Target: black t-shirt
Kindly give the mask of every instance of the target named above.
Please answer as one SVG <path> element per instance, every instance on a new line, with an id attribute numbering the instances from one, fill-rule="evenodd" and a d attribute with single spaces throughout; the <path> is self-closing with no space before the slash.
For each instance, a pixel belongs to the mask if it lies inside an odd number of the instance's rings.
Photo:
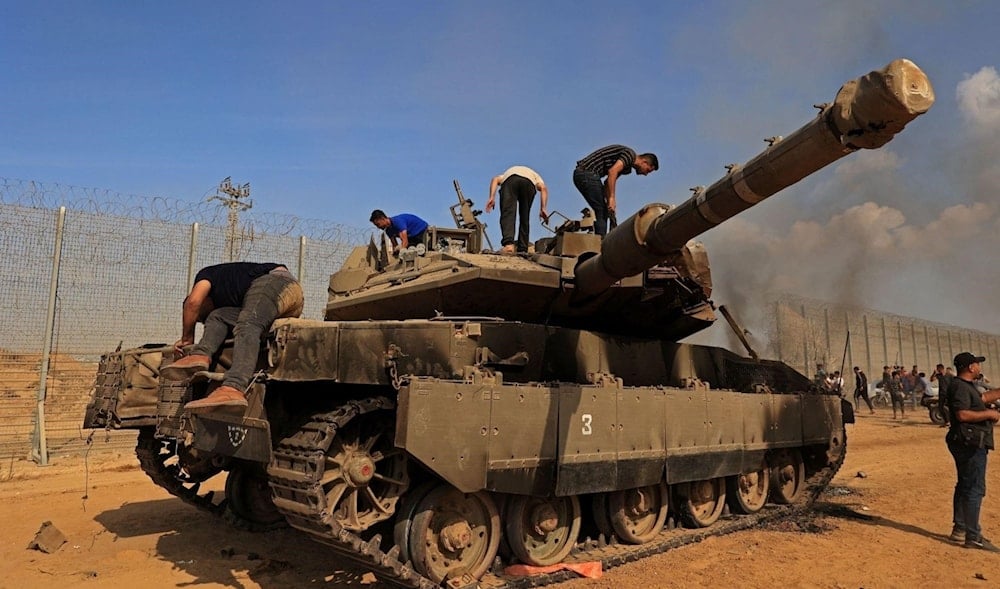
<path id="1" fill-rule="evenodd" d="M 947 393 L 949 388 L 950 383 L 954 380 L 954 376 L 943 373 L 937 375 L 936 380 L 938 381 L 939 401 L 941 403 L 947 405 L 948 403 Z"/>
<path id="2" fill-rule="evenodd" d="M 209 295 L 215 308 L 228 307 L 241 307 L 246 293 L 255 279 L 284 264 L 269 263 L 233 262 L 220 264 L 206 267 L 200 270 L 195 277 L 195 283 L 205 279 L 211 283 L 211 288 Z"/>
<path id="3" fill-rule="evenodd" d="M 982 396 L 974 384 L 956 376 L 951 381 L 947 390 L 948 406 L 951 418 L 951 429 L 954 430 L 959 427 L 960 422 L 957 417 L 958 411 L 962 410 L 985 411 L 986 407 L 982 400 Z M 993 432 L 993 424 L 989 421 L 972 423 L 963 423 L 963 425 L 970 426 L 977 430 L 985 433 L 984 442 L 984 447 L 994 449 Z M 957 436 L 959 432 L 952 432 Z"/>
<path id="4" fill-rule="evenodd" d="M 858 371 L 855 375 L 856 379 L 856 383 L 855 392 L 858 394 L 867 393 L 868 384 L 866 376 L 863 371 Z"/>

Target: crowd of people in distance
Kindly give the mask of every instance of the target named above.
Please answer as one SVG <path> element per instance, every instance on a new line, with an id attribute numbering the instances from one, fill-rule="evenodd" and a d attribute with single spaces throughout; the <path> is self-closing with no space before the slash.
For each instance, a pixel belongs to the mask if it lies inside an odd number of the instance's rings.
<path id="1" fill-rule="evenodd" d="M 939 363 L 929 376 L 915 364 L 909 370 L 899 365 L 891 366 L 885 365 L 880 379 L 869 385 L 868 377 L 860 367 L 854 366 L 855 385 L 853 394 L 855 409 L 859 409 L 862 401 L 866 404 L 871 414 L 876 413 L 872 399 L 884 394 L 893 410 L 893 419 L 905 418 L 905 406 L 908 402 L 912 410 L 919 405 L 925 405 L 928 399 L 938 397 L 938 391 L 945 389 L 955 374 L 952 368 Z M 813 380 L 815 386 L 822 391 L 843 395 L 844 389 L 844 379 L 839 370 L 828 374 L 823 363 L 819 363 Z M 980 372 L 974 382 L 976 387 L 981 393 L 989 390 L 989 379 Z M 947 421 L 947 411 L 943 412 Z"/>

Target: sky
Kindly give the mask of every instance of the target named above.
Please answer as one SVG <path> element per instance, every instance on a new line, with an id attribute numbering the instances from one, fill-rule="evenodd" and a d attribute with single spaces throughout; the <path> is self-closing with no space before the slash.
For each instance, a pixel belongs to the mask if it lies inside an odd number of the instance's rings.
<path id="1" fill-rule="evenodd" d="M 540 173 L 550 190 L 549 210 L 576 217 L 585 203 L 570 180 L 575 162 L 597 147 L 616 142 L 659 154 L 660 170 L 646 177 L 628 176 L 618 184 L 619 217 L 649 202 L 681 203 L 694 185 L 709 185 L 725 173 L 724 164 L 747 161 L 764 148 L 763 138 L 790 133 L 815 116 L 814 104 L 831 101 L 842 83 L 902 57 L 912 59 L 928 74 L 938 99 L 934 107 L 881 150 L 854 154 L 703 236 L 712 262 L 717 301 L 739 308 L 751 323 L 763 292 L 780 291 L 1000 333 L 995 294 L 1000 286 L 1000 36 L 1000 2 L 887 0 L 722 2 L 465 1 L 297 2 L 0 2 L 0 177 L 104 189 L 129 194 L 204 200 L 224 177 L 251 184 L 255 209 L 367 228 L 371 209 L 416 213 L 436 225 L 451 226 L 449 206 L 456 203 L 453 178 L 481 209 L 492 177 L 513 164 L 528 165 Z M 495 244 L 499 242 L 497 211 L 483 215 Z M 533 239 L 547 233 L 533 218 Z"/>

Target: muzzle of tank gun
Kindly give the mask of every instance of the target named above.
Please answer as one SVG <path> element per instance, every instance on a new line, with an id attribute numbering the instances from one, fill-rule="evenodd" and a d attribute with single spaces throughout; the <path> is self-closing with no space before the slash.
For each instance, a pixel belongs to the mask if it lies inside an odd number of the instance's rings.
<path id="1" fill-rule="evenodd" d="M 648 204 L 606 235 L 599 254 L 580 259 L 575 270 L 574 304 L 583 304 L 623 278 L 641 273 L 666 259 L 690 240 L 837 160 L 859 149 L 875 149 L 887 143 L 911 121 L 928 110 L 935 100 L 933 88 L 923 71 L 910 60 L 897 59 L 885 67 L 845 83 L 832 103 L 819 105 L 820 112 L 816 118 L 785 138 L 773 137 L 767 139 L 768 147 L 744 165 L 727 166 L 727 174 L 706 189 L 696 189 L 694 196 L 676 207 L 658 203 Z"/>

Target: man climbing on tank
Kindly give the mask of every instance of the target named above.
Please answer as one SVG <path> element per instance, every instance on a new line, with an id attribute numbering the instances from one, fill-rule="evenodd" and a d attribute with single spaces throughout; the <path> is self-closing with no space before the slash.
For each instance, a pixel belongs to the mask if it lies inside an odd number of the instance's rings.
<path id="1" fill-rule="evenodd" d="M 405 213 L 389 217 L 381 210 L 376 209 L 371 213 L 370 221 L 378 228 L 383 230 L 392 243 L 394 255 L 398 255 L 399 251 L 410 246 L 414 246 L 423 242 L 428 223 L 416 215 Z"/>
<path id="2" fill-rule="evenodd" d="M 161 370 L 161 377 L 170 380 L 184 380 L 199 371 L 207 370 L 213 358 L 231 331 L 234 338 L 232 363 L 221 385 L 204 398 L 187 403 L 184 409 L 195 412 L 207 411 L 219 407 L 247 407 L 246 395 L 259 356 L 261 341 L 276 318 L 298 317 L 303 310 L 304 298 L 300 285 L 284 265 L 276 263 L 233 262 L 204 267 L 197 273 L 191 291 L 184 300 L 182 318 L 182 337 L 174 344 L 175 354 L 180 355 L 184 347 L 194 343 L 195 323 L 204 322 L 202 338 L 187 354 Z"/>
<path id="3" fill-rule="evenodd" d="M 598 149 L 577 162 L 573 177 L 574 184 L 594 212 L 595 218 L 595 234 L 603 236 L 608 232 L 608 218 L 616 212 L 616 184 L 619 176 L 629 174 L 634 170 L 639 175 L 646 175 L 658 169 L 658 157 L 652 153 L 637 154 L 632 148 L 615 144 Z"/>
<path id="4" fill-rule="evenodd" d="M 541 196 L 541 204 L 539 216 L 544 223 L 548 221 L 547 205 L 548 199 L 548 190 L 539 174 L 529 167 L 523 166 L 513 166 L 491 179 L 489 197 L 485 207 L 486 212 L 491 212 L 495 204 L 495 195 L 499 186 L 500 194 L 500 222 L 503 253 L 527 253 L 530 241 L 530 211 L 537 191 Z M 516 242 L 514 238 L 515 221 L 516 215 L 520 220 Z"/>

